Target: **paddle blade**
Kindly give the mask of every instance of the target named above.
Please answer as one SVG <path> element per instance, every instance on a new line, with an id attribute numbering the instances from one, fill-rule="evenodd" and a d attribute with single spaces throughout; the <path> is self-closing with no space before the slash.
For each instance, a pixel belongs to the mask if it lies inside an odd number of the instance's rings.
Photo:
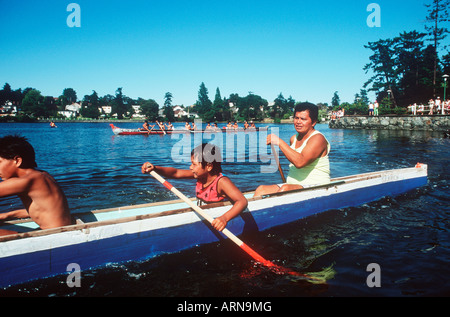
<path id="1" fill-rule="evenodd" d="M 243 242 L 240 246 L 244 251 L 252 257 L 255 261 L 264 265 L 265 266 L 270 267 L 274 267 L 277 266 L 273 263 L 265 259 L 251 248 L 244 243 Z"/>
<path id="2" fill-rule="evenodd" d="M 312 283 L 319 284 L 326 284 L 327 279 L 319 275 L 313 276 L 310 274 L 305 274 L 293 271 L 275 264 L 271 261 L 267 260 L 260 255 L 244 243 L 242 243 L 241 248 L 248 254 L 257 262 L 270 269 L 273 273 L 278 274 L 287 274 L 293 276 L 300 277 Z"/>

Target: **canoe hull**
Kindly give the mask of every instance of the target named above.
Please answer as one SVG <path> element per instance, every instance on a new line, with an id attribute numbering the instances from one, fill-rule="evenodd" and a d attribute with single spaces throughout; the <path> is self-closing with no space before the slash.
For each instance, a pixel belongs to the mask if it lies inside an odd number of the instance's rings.
<path id="1" fill-rule="evenodd" d="M 133 260 L 143 260 L 167 253 L 178 252 L 201 244 L 212 243 L 226 238 L 218 233 L 205 221 L 189 209 L 179 209 L 183 204 L 177 201 L 164 204 L 135 206 L 109 211 L 100 211 L 90 214 L 89 218 L 96 218 L 97 222 L 80 224 L 59 229 L 52 229 L 20 234 L 13 238 L 5 237 L 0 242 L 0 287 L 5 287 L 39 278 L 43 278 L 60 274 L 68 274 L 68 264 L 77 263 L 82 270 L 105 265 L 109 263 L 118 263 Z M 350 177 L 336 180 L 332 185 L 262 198 L 249 199 L 249 207 L 242 215 L 229 222 L 227 228 L 236 235 L 257 231 L 261 231 L 298 220 L 328 210 L 356 206 L 379 199 L 384 196 L 395 196 L 425 185 L 427 181 L 427 165 L 419 168 L 396 170 L 378 173 L 361 174 L 359 178 Z M 208 208 L 208 213 L 215 218 L 229 209 L 230 205 Z M 115 219 L 101 218 L 111 214 L 121 213 L 126 217 Z"/>

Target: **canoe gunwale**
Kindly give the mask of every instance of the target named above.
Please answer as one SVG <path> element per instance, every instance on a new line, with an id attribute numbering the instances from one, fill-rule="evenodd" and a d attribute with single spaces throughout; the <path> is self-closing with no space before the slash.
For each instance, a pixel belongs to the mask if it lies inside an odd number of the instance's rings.
<path id="1" fill-rule="evenodd" d="M 190 207 L 140 215 L 119 218 L 117 219 L 88 222 L 84 222 L 80 219 L 80 215 L 104 213 L 149 207 L 174 204 L 184 202 L 181 200 L 171 200 L 169 201 L 157 202 L 138 205 L 133 205 L 116 208 L 112 208 L 97 210 L 91 212 L 75 213 L 72 216 L 76 222 L 76 224 L 56 228 L 31 231 L 4 236 L 0 236 L 0 243 L 2 242 L 33 237 L 49 235 L 57 233 L 80 230 L 81 231 L 97 227 L 130 222 L 179 214 L 190 212 L 194 212 Z M 267 199 L 273 197 L 288 195 L 307 190 L 309 191 L 322 188 L 332 187 L 336 185 L 332 183 L 330 184 L 322 185 L 305 189 L 294 190 L 262 196 L 254 197 L 248 199 L 249 202 Z M 227 201 L 200 206 L 203 210 L 210 210 L 216 208 L 227 206 L 231 206 L 231 202 Z M 14 220 L 5 222 L 1 225 L 11 225 L 32 222 L 30 218 Z M 244 193 L 245 195 L 254 193 L 252 191 Z M 343 184 L 345 182 L 339 182 L 339 184 Z M 195 201 L 195 198 L 190 199 Z"/>
<path id="2" fill-rule="evenodd" d="M 79 213 L 73 213 L 72 216 L 76 222 L 75 224 L 51 229 L 36 230 L 9 235 L 4 236 L 0 236 L 0 242 L 15 240 L 48 235 L 65 232 L 74 231 L 84 231 L 92 228 L 129 222 L 193 212 L 192 208 L 189 207 L 139 215 L 129 216 L 107 220 L 101 220 L 89 222 L 84 222 L 79 218 L 83 215 L 113 212 L 118 212 L 126 210 L 168 205 L 173 204 L 182 203 L 182 200 L 173 200 L 136 205 L 125 206 L 117 208 L 111 208 Z M 331 188 L 336 188 L 341 185 L 349 184 L 384 177 L 382 176 L 397 171 L 411 169 L 410 167 L 404 169 L 390 170 L 366 173 L 332 179 L 330 183 L 311 187 L 293 190 L 256 197 L 248 198 L 249 203 L 261 200 L 265 200 L 284 196 L 293 195 L 303 192 L 310 192 L 323 189 L 327 190 Z M 231 202 L 225 201 L 201 206 L 202 209 L 209 210 L 231 205 Z M 33 222 L 30 218 L 8 221 L 0 223 L 0 228 L 4 225 L 12 225 Z M 244 192 L 244 195 L 251 195 L 254 191 Z M 190 198 L 194 201 L 196 198 Z"/>

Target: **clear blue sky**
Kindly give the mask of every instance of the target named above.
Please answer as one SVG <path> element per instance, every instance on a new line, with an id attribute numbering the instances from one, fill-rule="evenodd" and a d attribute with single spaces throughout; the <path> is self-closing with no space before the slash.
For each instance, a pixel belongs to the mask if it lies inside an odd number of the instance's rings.
<path id="1" fill-rule="evenodd" d="M 114 93 L 118 87 L 123 87 L 123 94 L 133 98 L 155 99 L 162 107 L 165 92 L 172 92 L 174 104 L 190 105 L 195 103 L 201 82 L 205 83 L 212 101 L 218 86 L 224 98 L 235 92 L 245 97 L 250 91 L 272 102 L 281 92 L 286 98 L 292 96 L 296 101 L 329 102 L 337 90 L 341 100 L 351 102 L 370 76 L 362 70 L 372 52 L 363 47 L 369 42 L 397 36 L 402 31 L 424 31 L 424 21 L 427 13 L 424 5 L 432 0 L 401 0 L 365 1 L 361 0 L 317 1 L 289 0 L 270 1 L 262 0 L 182 0 L 111 1 L 101 0 L 48 0 L 42 1 L 0 0 L 0 89 L 7 82 L 14 89 L 32 87 L 40 90 L 43 95 L 60 96 L 64 88 L 74 88 L 79 99 L 95 90 L 101 96 Z M 67 5 L 74 2 L 81 7 L 81 28 L 69 28 L 66 21 L 70 13 L 66 11 Z M 381 9 L 381 27 L 369 28 L 366 21 L 370 13 L 366 10 L 369 3 L 378 3 Z"/>

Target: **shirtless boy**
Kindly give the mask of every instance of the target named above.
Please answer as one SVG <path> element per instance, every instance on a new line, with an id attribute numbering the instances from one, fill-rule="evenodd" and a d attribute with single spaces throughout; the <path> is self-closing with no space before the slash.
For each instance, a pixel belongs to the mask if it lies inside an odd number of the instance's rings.
<path id="1" fill-rule="evenodd" d="M 14 195 L 18 195 L 26 209 L 17 210 L 0 214 L 0 221 L 8 220 L 18 218 L 25 218 L 29 217 L 40 226 L 41 229 L 48 229 L 72 224 L 72 220 L 67 200 L 64 193 L 53 177 L 46 172 L 42 171 L 36 169 L 37 165 L 35 161 L 35 153 L 33 148 L 24 137 L 16 136 L 5 136 L 0 139 L 0 176 L 3 180 L 0 184 L 0 197 L 5 197 Z M 0 229 L 0 236 L 17 233 L 12 231 Z"/>

